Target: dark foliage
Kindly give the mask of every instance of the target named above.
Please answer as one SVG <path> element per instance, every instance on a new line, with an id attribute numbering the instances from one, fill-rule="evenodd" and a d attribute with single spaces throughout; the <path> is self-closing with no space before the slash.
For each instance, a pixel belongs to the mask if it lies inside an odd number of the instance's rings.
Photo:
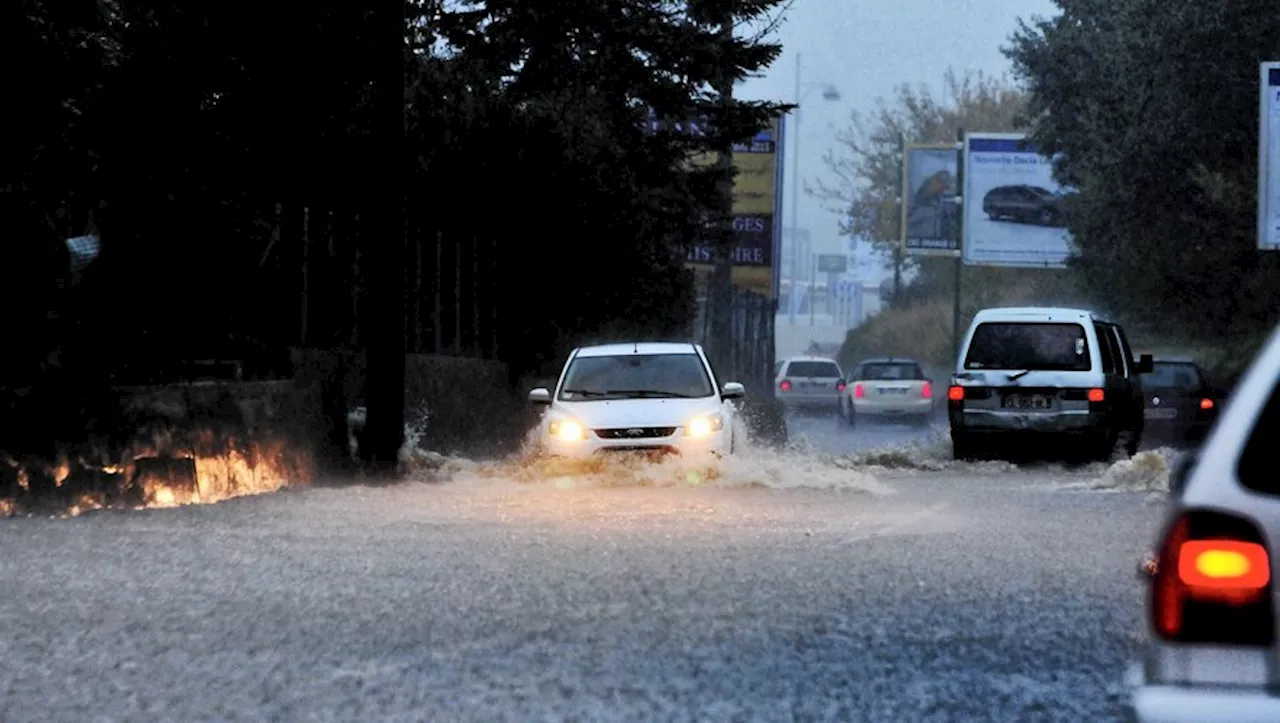
<path id="1" fill-rule="evenodd" d="M 1280 258 L 1257 251 L 1255 241 L 1258 115 L 1258 62 L 1280 56 L 1280 17 L 1273 2 L 1250 0 L 1228 4 L 1178 0 L 1160 3 L 1149 0 L 1055 0 L 1062 14 L 1023 23 L 1006 50 L 1029 93 L 1029 118 L 1036 141 L 1047 151 L 1064 154 L 1056 169 L 1061 182 L 1080 190 L 1071 228 L 1080 248 L 1079 277 L 1103 304 L 1155 331 L 1211 341 L 1256 334 L 1275 325 L 1280 304 Z"/>
<path id="2" fill-rule="evenodd" d="M 735 1 L 730 17 L 720 2 L 499 0 L 469 3 L 409 0 L 401 8 L 324 3 L 301 10 L 263 3 L 159 0 L 31 0 L 2 11 L 8 65 L 48 71 L 18 74 L 6 97 L 20 126 L 0 158 L 0 216 L 6 224 L 4 299 L 12 344 L 1 371 L 11 420 L 30 419 L 13 405 L 44 411 L 49 424 L 30 431 L 30 446 L 109 424 L 94 394 L 113 383 L 162 381 L 191 359 L 235 358 L 256 375 L 286 373 L 289 346 L 369 349 L 371 379 L 392 380 L 370 390 L 370 429 L 386 427 L 372 455 L 384 459 L 400 434 L 395 415 L 373 412 L 401 393 L 395 370 L 404 350 L 503 360 L 515 379 L 586 336 L 687 333 L 694 298 L 683 257 L 716 206 L 716 171 L 690 171 L 681 163 L 689 154 L 750 136 L 777 110 L 766 103 L 716 104 L 711 83 L 723 74 L 738 80 L 770 63 L 779 48 L 754 40 L 724 40 L 719 23 L 758 21 L 778 0 Z M 75 286 L 67 279 L 65 237 L 100 232 L 103 252 Z M 710 137 L 651 131 L 645 123 L 651 110 L 666 119 L 707 112 L 717 121 Z"/>

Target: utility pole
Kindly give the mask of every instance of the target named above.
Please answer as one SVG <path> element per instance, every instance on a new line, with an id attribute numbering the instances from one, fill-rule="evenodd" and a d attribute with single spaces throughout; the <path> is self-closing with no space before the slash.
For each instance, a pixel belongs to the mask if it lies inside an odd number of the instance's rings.
<path id="1" fill-rule="evenodd" d="M 732 139 L 728 134 L 733 102 L 733 73 L 726 60 L 721 61 L 715 89 L 721 105 L 716 166 L 719 175 L 719 205 L 713 245 L 714 261 L 708 292 L 708 306 L 710 313 L 711 358 L 718 373 L 724 377 L 721 381 L 736 377 L 738 370 L 730 368 L 732 361 L 733 327 L 732 323 L 733 289 L 732 275 L 735 240 L 733 226 L 733 174 Z M 721 19 L 720 41 L 722 48 L 727 50 L 733 39 L 732 9 L 730 3 L 724 3 L 724 14 Z"/>
<path id="2" fill-rule="evenodd" d="M 792 299 L 797 298 L 795 291 L 800 278 L 799 267 L 800 262 L 798 216 L 798 190 L 800 185 L 799 166 L 801 83 L 801 55 L 797 54 L 796 58 L 794 98 L 795 105 L 791 127 L 789 131 L 791 150 L 794 159 L 792 163 L 791 198 L 791 217 L 784 226 L 789 224 L 791 241 L 791 273 Z M 796 323 L 796 312 L 795 303 L 790 303 L 789 324 L 794 327 Z"/>
<path id="3" fill-rule="evenodd" d="M 904 261 L 908 219 L 908 203 L 906 197 L 909 189 L 908 174 L 906 159 L 906 133 L 900 135 L 898 146 L 898 158 L 902 165 L 902 170 L 900 175 L 898 195 L 899 219 L 898 239 L 893 252 L 893 292 L 890 302 L 891 307 L 898 307 L 900 303 L 899 293 L 901 288 L 902 270 Z"/>
<path id="4" fill-rule="evenodd" d="M 955 255 L 953 313 L 953 349 L 956 354 L 960 354 L 961 322 L 962 275 L 963 267 L 963 222 L 964 204 L 967 200 L 964 196 L 964 179 L 965 175 L 964 158 L 964 150 L 965 140 L 963 128 L 958 128 L 957 133 L 957 171 L 956 182 L 957 194 L 956 198 L 958 223 L 956 229 L 956 235 L 957 241 Z"/>

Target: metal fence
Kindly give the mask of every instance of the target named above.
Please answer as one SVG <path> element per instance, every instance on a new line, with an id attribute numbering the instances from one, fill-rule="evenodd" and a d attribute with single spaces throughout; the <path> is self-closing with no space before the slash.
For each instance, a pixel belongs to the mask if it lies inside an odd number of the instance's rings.
<path id="1" fill-rule="evenodd" d="M 728 368 L 715 370 L 726 381 L 740 381 L 752 395 L 768 393 L 772 387 L 775 358 L 775 329 L 776 307 L 773 299 L 751 291 L 735 288 L 732 299 L 732 344 L 726 357 Z M 707 298 L 703 296 L 698 302 L 695 324 L 695 340 L 707 347 L 711 346 L 711 329 Z"/>

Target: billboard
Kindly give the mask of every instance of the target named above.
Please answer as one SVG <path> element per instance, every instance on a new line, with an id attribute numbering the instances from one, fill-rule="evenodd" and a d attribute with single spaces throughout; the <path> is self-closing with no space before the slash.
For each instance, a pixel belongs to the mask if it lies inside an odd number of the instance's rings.
<path id="1" fill-rule="evenodd" d="M 1260 67 L 1259 167 L 1257 196 L 1258 200 L 1258 235 L 1257 242 L 1259 250 L 1280 250 L 1280 62 L 1263 62 Z"/>
<path id="2" fill-rule="evenodd" d="M 732 157 L 736 172 L 733 189 L 733 225 L 737 243 L 732 253 L 734 285 L 773 298 L 777 295 L 778 280 L 775 268 L 779 250 L 781 218 L 779 212 L 782 184 L 781 144 L 782 118 L 773 120 L 770 127 L 761 131 L 749 142 L 734 144 Z M 701 275 L 710 274 L 714 259 L 712 247 L 708 244 L 696 244 L 689 252 L 687 260 L 690 267 Z M 703 153 L 693 157 L 692 162 L 699 165 L 715 165 L 716 153 Z"/>
<path id="3" fill-rule="evenodd" d="M 903 162 L 903 185 L 905 197 L 902 207 L 901 242 L 907 253 L 921 255 L 940 255 L 953 256 L 958 246 L 959 208 L 956 203 L 957 189 L 957 170 L 959 155 L 955 145 L 912 145 L 905 148 Z"/>
<path id="4" fill-rule="evenodd" d="M 963 227 L 963 258 L 966 265 L 1017 267 L 1063 268 L 1074 251 L 1067 225 L 1067 209 L 1062 187 L 1052 177 L 1052 159 L 1041 155 L 1024 134 L 998 133 L 967 133 L 964 140 Z"/>

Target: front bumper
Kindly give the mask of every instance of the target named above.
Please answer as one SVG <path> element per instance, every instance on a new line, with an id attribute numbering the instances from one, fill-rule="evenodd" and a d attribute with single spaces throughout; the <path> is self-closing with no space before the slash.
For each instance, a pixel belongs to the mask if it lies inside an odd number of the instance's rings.
<path id="1" fill-rule="evenodd" d="M 584 440 L 568 441 L 544 434 L 542 445 L 544 452 L 552 456 L 574 458 L 589 458 L 599 454 L 619 452 L 668 452 L 684 456 L 723 455 L 730 451 L 730 431 L 727 427 L 703 437 L 688 436 L 683 428 L 678 428 L 673 434 L 663 437 L 648 437 L 637 439 L 605 439 L 597 436 L 589 429 Z"/>
<path id="2" fill-rule="evenodd" d="M 1217 723 L 1256 723 L 1262 721 L 1280 721 L 1280 697 L 1275 697 L 1258 690 L 1205 687 L 1181 687 L 1165 685 L 1142 685 L 1135 690 L 1133 698 L 1134 712 L 1139 723 L 1202 723 L 1206 721 Z"/>

